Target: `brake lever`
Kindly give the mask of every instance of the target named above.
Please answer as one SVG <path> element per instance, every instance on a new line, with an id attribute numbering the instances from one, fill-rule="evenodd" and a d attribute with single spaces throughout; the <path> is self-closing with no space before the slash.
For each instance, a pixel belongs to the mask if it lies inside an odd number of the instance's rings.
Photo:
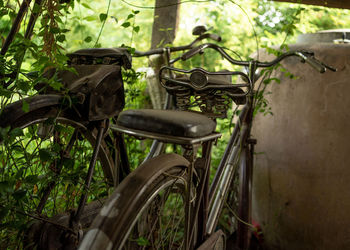
<path id="1" fill-rule="evenodd" d="M 335 72 L 338 70 L 316 59 L 313 52 L 305 51 L 301 51 L 303 52 L 296 52 L 296 56 L 297 55 L 302 58 L 302 61 L 307 63 L 317 70 L 321 73 L 327 72 L 326 71 L 326 69 L 328 69 Z"/>

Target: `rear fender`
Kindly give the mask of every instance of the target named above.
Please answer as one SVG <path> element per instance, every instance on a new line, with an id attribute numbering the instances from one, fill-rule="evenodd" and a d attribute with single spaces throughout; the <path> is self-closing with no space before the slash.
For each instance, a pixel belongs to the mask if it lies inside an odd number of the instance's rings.
<path id="1" fill-rule="evenodd" d="M 51 94 L 49 95 L 40 95 L 29 97 L 24 99 L 10 104 L 0 111 L 0 127 L 6 127 L 11 125 L 13 121 L 15 121 L 27 113 L 46 107 L 61 105 L 63 105 L 64 96 Z M 23 110 L 23 101 L 29 105 L 29 111 L 27 112 Z"/>

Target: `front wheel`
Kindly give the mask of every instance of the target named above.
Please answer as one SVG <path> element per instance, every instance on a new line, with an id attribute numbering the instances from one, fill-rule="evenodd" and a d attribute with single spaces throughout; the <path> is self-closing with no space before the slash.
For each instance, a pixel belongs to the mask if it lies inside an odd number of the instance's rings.
<path id="1" fill-rule="evenodd" d="M 253 226 L 251 223 L 251 200 L 252 194 L 251 190 L 252 176 L 252 165 L 248 156 L 251 152 L 246 148 L 241 151 L 240 160 L 237 164 L 235 171 L 231 180 L 229 191 L 220 217 L 219 226 L 224 230 L 227 235 L 230 235 L 227 244 L 230 248 L 243 250 L 250 249 L 251 235 Z"/>
<path id="2" fill-rule="evenodd" d="M 91 228 L 85 237 L 79 249 L 185 249 L 186 229 L 185 225 L 187 219 L 186 210 L 186 195 L 189 188 L 192 184 L 190 200 L 194 200 L 195 194 L 195 181 L 189 185 L 188 180 L 188 170 L 189 162 L 179 155 L 171 154 L 169 155 L 162 155 L 151 159 L 139 167 L 124 180 L 109 199 L 101 210 L 99 215 L 93 223 Z M 196 240 L 196 227 L 191 229 L 192 238 Z"/>

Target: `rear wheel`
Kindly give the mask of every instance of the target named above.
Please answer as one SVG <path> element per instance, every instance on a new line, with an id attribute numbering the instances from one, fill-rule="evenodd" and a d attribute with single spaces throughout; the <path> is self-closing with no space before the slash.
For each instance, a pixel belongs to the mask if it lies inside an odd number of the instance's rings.
<path id="1" fill-rule="evenodd" d="M 36 243 L 32 241 L 38 238 L 44 238 L 31 229 L 37 228 L 34 222 L 43 221 L 51 221 L 54 215 L 61 214 L 77 206 L 84 186 L 84 182 L 96 137 L 96 132 L 91 128 L 85 127 L 84 123 L 77 121 L 78 116 L 73 110 L 69 109 L 64 110 L 58 105 L 40 108 L 26 113 L 17 111 L 13 116 L 9 111 L 14 110 L 21 110 L 23 104 L 19 102 L 13 104 L 1 111 L 0 121 L 1 119 L 0 170 L 0 217 L 2 222 L 0 227 L 1 249 L 33 248 Z M 89 200 L 98 201 L 109 192 L 109 187 L 113 180 L 113 165 L 105 142 L 103 140 L 98 159 L 97 169 L 93 178 L 93 185 L 91 186 Z M 68 226 L 68 220 L 60 217 L 52 224 L 59 224 L 61 230 Z M 58 234 L 48 248 L 60 247 Z"/>
<path id="2" fill-rule="evenodd" d="M 185 249 L 186 220 L 188 220 L 186 212 L 186 196 L 189 187 L 188 178 L 188 162 L 180 156 L 176 155 L 162 155 L 149 160 L 143 164 L 127 177 L 115 191 L 100 213 L 99 217 L 95 220 L 90 230 L 84 239 L 79 249 Z M 196 226 L 191 225 L 192 235 L 192 239 L 196 238 Z M 191 200 L 195 198 L 195 181 L 192 185 Z M 192 240 L 192 246 L 195 244 Z"/>

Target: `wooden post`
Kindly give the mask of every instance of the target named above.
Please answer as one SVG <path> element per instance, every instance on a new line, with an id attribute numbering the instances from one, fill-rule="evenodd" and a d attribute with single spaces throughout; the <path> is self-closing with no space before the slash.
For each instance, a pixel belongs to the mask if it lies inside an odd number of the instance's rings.
<path id="1" fill-rule="evenodd" d="M 176 33 L 178 21 L 179 11 L 179 4 L 180 0 L 156 0 L 155 7 L 153 29 L 152 27 L 152 32 L 151 49 L 162 47 L 164 47 L 168 44 L 173 43 Z M 154 72 L 151 74 L 147 75 L 147 81 L 149 94 L 151 99 L 153 108 L 158 109 L 162 108 L 165 102 L 165 97 L 166 95 L 165 90 L 159 83 L 158 74 L 161 67 L 165 64 L 166 60 L 163 55 L 151 56 L 149 59 L 149 64 L 152 68 Z"/>
<path id="2" fill-rule="evenodd" d="M 154 21 L 152 31 L 152 37 L 151 48 L 153 49 L 158 47 L 162 47 L 167 44 L 172 43 L 175 38 L 176 31 L 177 27 L 179 10 L 179 4 L 180 0 L 156 0 L 155 7 L 154 17 Z"/>

